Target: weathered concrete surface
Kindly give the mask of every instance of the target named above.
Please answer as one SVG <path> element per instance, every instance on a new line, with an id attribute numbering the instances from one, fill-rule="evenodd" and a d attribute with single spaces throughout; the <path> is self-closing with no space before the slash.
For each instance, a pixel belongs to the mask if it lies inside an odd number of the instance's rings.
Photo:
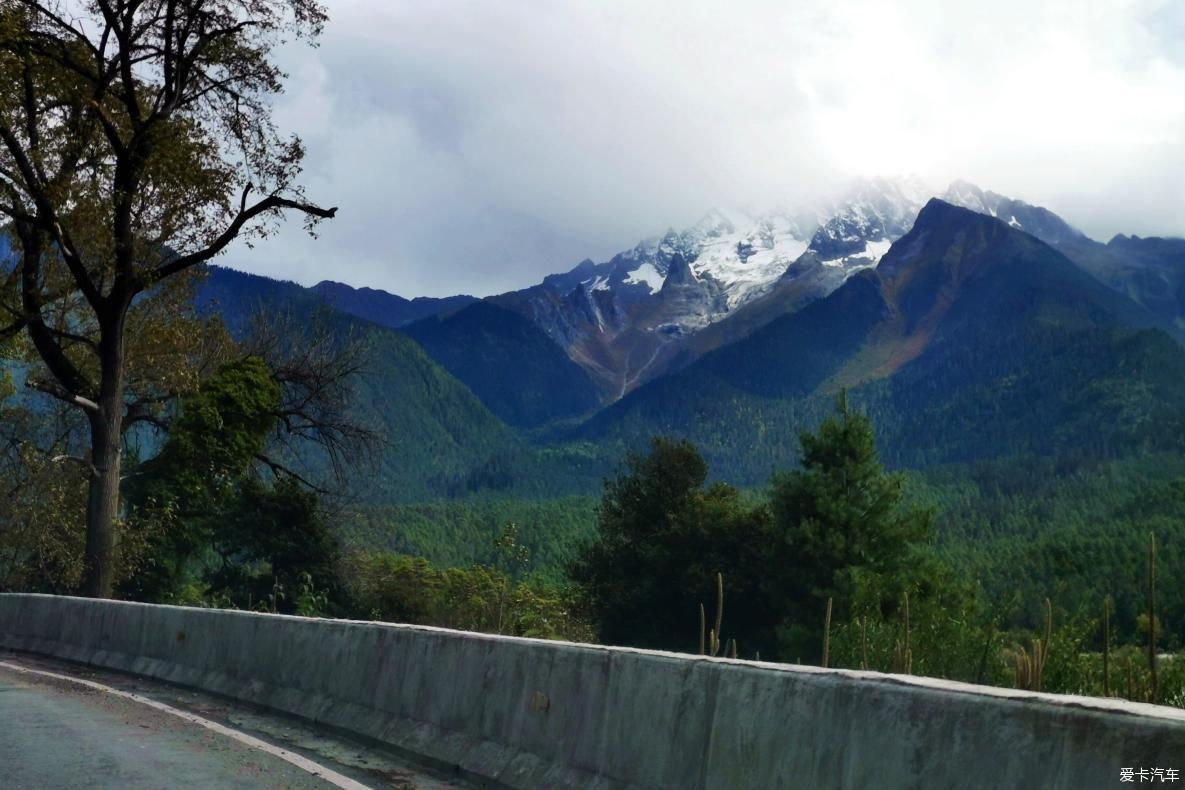
<path id="1" fill-rule="evenodd" d="M 456 790 L 474 785 L 429 773 L 388 751 L 288 715 L 154 679 L 0 648 L 0 787 L 5 789 L 102 787 L 138 790 L 145 788 L 355 788 L 396 788 L 400 790 Z"/>
<path id="2" fill-rule="evenodd" d="M 1185 769 L 1185 711 L 1117 701 L 1019 692 L 926 679 L 684 656 L 664 653 L 490 636 L 426 628 L 30 595 L 0 595 L 0 645 L 146 675 L 250 701 L 372 737 L 434 761 L 509 787 L 672 788 L 841 788 L 988 787 L 1116 788 L 1122 767 Z"/>
<path id="3" fill-rule="evenodd" d="M 282 760 L 133 702 L 65 684 L 48 683 L 0 668 L 0 784 L 8 790 L 35 790 L 49 788 L 120 788 L 128 790 L 151 790 L 182 786 L 192 787 L 290 790 L 333 790 L 329 783 Z"/>

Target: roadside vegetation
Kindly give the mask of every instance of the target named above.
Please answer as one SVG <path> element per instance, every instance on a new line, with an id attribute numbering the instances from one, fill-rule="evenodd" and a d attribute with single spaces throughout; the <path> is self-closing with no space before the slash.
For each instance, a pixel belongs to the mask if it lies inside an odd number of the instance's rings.
<path id="1" fill-rule="evenodd" d="M 602 639 L 612 643 L 733 656 L 922 675 L 1003 686 L 1185 705 L 1185 653 L 1181 653 L 1182 598 L 1176 584 L 1157 584 L 1169 567 L 1174 579 L 1182 567 L 1174 526 L 1180 523 L 1181 483 L 1172 481 L 1128 490 L 1101 487 L 1087 497 L 1081 489 L 1124 469 L 1112 466 L 1054 485 L 1042 476 L 1018 487 L 998 524 L 1008 531 L 994 537 L 960 531 L 937 517 L 941 501 L 958 500 L 941 478 L 918 485 L 880 468 L 869 418 L 850 409 L 842 393 L 835 412 L 815 431 L 801 434 L 802 467 L 773 476 L 765 501 L 747 500 L 725 483 L 707 484 L 707 466 L 693 445 L 656 438 L 648 455 L 629 456 L 624 474 L 607 483 L 598 518 L 598 533 L 569 567 Z M 979 468 L 982 491 L 961 501 L 963 509 L 1006 498 L 988 466 Z M 1103 509 L 1107 519 L 1093 529 L 1069 516 Z M 1054 496 L 1039 507 L 1022 494 L 1036 485 Z M 1061 514 L 1054 530 L 1038 519 L 1049 513 Z"/>

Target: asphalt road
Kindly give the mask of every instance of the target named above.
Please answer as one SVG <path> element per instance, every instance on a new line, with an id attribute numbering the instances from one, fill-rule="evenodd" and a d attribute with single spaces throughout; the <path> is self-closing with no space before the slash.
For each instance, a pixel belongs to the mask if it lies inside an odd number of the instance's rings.
<path id="1" fill-rule="evenodd" d="M 0 787 L 10 790 L 38 790 L 54 788 L 348 788 L 457 788 L 465 785 L 417 770 L 389 753 L 320 732 L 296 720 L 183 689 L 114 673 L 96 672 L 70 664 L 0 651 Z"/>

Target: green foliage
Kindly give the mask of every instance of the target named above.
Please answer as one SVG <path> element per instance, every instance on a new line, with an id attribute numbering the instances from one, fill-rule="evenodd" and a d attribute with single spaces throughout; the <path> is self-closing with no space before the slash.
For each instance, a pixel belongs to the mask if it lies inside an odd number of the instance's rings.
<path id="1" fill-rule="evenodd" d="M 0 479 L 0 591 L 74 594 L 82 577 L 85 536 L 82 518 L 85 506 L 86 480 L 82 465 L 69 462 L 55 462 L 52 456 L 31 445 L 23 444 L 6 447 L 0 460 L 5 474 Z"/>
<path id="2" fill-rule="evenodd" d="M 356 552 L 346 557 L 343 575 L 352 604 L 359 615 L 380 620 L 540 638 L 592 641 L 592 633 L 571 589 L 534 582 L 517 582 L 493 567 L 480 565 L 467 568 L 438 568 L 424 559 L 386 552 Z"/>
<path id="3" fill-rule="evenodd" d="M 243 606 L 283 591 L 286 603 L 276 606 L 282 611 L 326 611 L 326 595 L 338 586 L 336 564 L 337 546 L 319 509 L 317 496 L 291 478 L 282 477 L 269 487 L 255 479 L 248 478 L 241 483 L 234 500 L 222 512 L 222 521 L 212 535 L 213 549 L 218 558 L 217 564 L 206 569 L 203 576 L 212 594 L 225 596 Z"/>
<path id="4" fill-rule="evenodd" d="M 802 469 L 775 475 L 767 504 L 746 505 L 737 490 L 720 482 L 707 487 L 707 464 L 693 444 L 654 438 L 649 455 L 627 455 L 627 473 L 607 482 L 598 518 L 598 536 L 569 568 L 589 599 L 601 637 L 607 642 L 688 650 L 685 613 L 694 613 L 720 571 L 729 579 L 730 626 L 743 644 L 772 657 L 815 656 L 826 637 L 819 629 L 825 604 L 835 603 L 837 621 L 852 611 L 879 615 L 892 609 L 906 591 L 933 596 L 942 581 L 942 565 L 922 552 L 933 517 L 930 510 L 905 503 L 902 477 L 885 473 L 877 459 L 874 433 L 869 419 L 849 409 L 845 394 L 839 397 L 836 415 L 825 421 L 817 433 L 801 433 Z"/>
<path id="5" fill-rule="evenodd" d="M 324 591 L 317 591 L 311 575 L 306 572 L 301 575 L 301 585 L 296 606 L 296 613 L 301 616 L 312 617 L 321 617 L 327 613 L 329 602 L 328 594 Z"/>
<path id="6" fill-rule="evenodd" d="M 602 640 L 611 643 L 690 651 L 695 648 L 695 620 L 700 603 L 715 597 L 717 572 L 728 578 L 729 623 L 744 649 L 770 650 L 777 613 L 767 607 L 765 572 L 768 568 L 769 520 L 765 507 L 749 507 L 736 489 L 721 483 L 705 487 L 708 466 L 690 443 L 654 438 L 648 455 L 629 454 L 624 473 L 606 482 L 598 518 L 598 538 L 586 545 L 568 571 L 587 597 Z"/>
<path id="7" fill-rule="evenodd" d="M 281 395 L 279 384 L 261 359 L 250 357 L 225 365 L 196 392 L 180 400 L 180 412 L 160 453 L 135 470 L 124 490 L 131 521 L 149 532 L 149 550 L 137 574 L 123 585 L 123 593 L 140 599 L 159 600 L 185 581 L 187 567 L 224 527 L 229 511 L 238 500 L 240 486 L 273 429 Z"/>
<path id="8" fill-rule="evenodd" d="M 254 465 L 275 426 L 282 396 L 280 385 L 263 360 L 251 356 L 225 365 L 193 394 L 183 398 L 166 442 L 157 455 L 139 466 L 126 488 L 131 522 L 147 535 L 148 546 L 138 572 L 122 585 L 123 594 L 141 600 L 174 601 L 211 600 L 248 609 L 260 602 L 271 611 L 294 611 L 312 614 L 328 611 L 330 595 L 338 585 L 335 566 L 337 546 L 320 511 L 317 496 L 289 476 L 280 476 L 270 486 L 254 475 Z"/>
<path id="9" fill-rule="evenodd" d="M 520 527 L 516 540 L 531 553 L 530 576 L 551 582 L 562 581 L 564 565 L 572 560 L 583 543 L 594 535 L 596 526 L 596 500 L 591 497 L 567 497 L 558 499 L 474 499 L 381 506 L 355 506 L 344 512 L 339 533 L 346 546 L 366 550 L 382 550 L 423 557 L 437 566 L 462 567 L 496 562 L 493 540 L 504 524 L 513 523 Z"/>
<path id="10" fill-rule="evenodd" d="M 494 542 L 494 547 L 496 559 L 495 568 L 512 579 L 517 579 L 521 572 L 530 565 L 530 549 L 519 542 L 520 529 L 518 525 L 512 522 L 505 526 Z"/>
<path id="11" fill-rule="evenodd" d="M 1148 563 L 1148 609 L 1145 622 L 1148 634 L 1148 657 L 1150 681 L 1149 701 L 1154 702 L 1158 701 L 1158 672 L 1157 635 L 1159 628 L 1159 622 L 1156 613 L 1157 587 L 1156 580 L 1156 541 L 1154 533 L 1149 533 Z"/>
<path id="12" fill-rule="evenodd" d="M 248 357 L 223 366 L 215 377 L 202 385 L 196 395 L 183 399 L 180 414 L 170 434 L 170 441 L 151 465 L 174 477 L 184 475 L 189 483 L 196 475 L 217 481 L 240 472 L 262 451 L 280 405 L 281 387 L 264 362 L 256 357 Z M 185 495 L 193 496 L 198 492 L 190 488 Z"/>
<path id="13" fill-rule="evenodd" d="M 83 574 L 85 539 L 83 520 L 86 498 L 86 468 L 68 455 L 69 448 L 59 435 L 63 426 L 71 424 L 52 411 L 35 409 L 20 395 L 14 377 L 5 364 L 17 351 L 18 341 L 0 338 L 0 591 L 24 591 L 63 594 L 75 594 Z M 128 535 L 124 547 L 127 554 L 135 554 L 135 536 Z"/>
<path id="14" fill-rule="evenodd" d="M 1038 629 L 1044 619 L 1039 603 L 1048 597 L 1057 605 L 1073 608 L 1090 604 L 1097 620 L 1097 602 L 1108 596 L 1112 600 L 1111 627 L 1117 642 L 1147 641 L 1147 629 L 1140 627 L 1139 615 L 1147 613 L 1148 532 L 1156 535 L 1158 573 L 1165 580 L 1185 575 L 1185 546 L 1180 537 L 1180 525 L 1185 518 L 1185 460 L 1177 454 L 1163 454 L 1060 470 L 1058 460 L 1022 459 L 946 469 L 925 477 L 910 478 L 915 497 L 942 512 L 935 526 L 938 554 L 962 576 L 980 582 L 985 597 L 1009 613 L 1002 627 Z M 1185 590 L 1180 585 L 1162 584 L 1157 591 L 1157 643 L 1166 650 L 1179 650 L 1185 637 Z M 1096 635 L 1091 649 L 1101 649 L 1101 640 Z"/>
<path id="15" fill-rule="evenodd" d="M 792 628 L 815 622 L 825 602 L 834 598 L 839 605 L 836 617 L 846 617 L 848 611 L 878 612 L 895 602 L 919 574 L 909 563 L 914 548 L 927 539 L 933 515 L 929 510 L 905 505 L 902 477 L 885 473 L 877 458 L 875 438 L 869 419 L 850 410 L 845 393 L 840 393 L 836 415 L 824 421 L 816 433 L 801 433 L 802 469 L 774 475 L 770 497 L 775 539 L 775 562 L 772 570 L 787 608 L 789 649 L 795 654 L 806 652 L 810 644 L 817 644 L 817 626 L 796 637 Z"/>

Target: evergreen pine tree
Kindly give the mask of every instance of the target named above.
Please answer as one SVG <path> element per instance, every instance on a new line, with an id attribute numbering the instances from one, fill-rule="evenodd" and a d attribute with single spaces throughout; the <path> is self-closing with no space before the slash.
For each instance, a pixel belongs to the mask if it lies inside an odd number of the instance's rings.
<path id="1" fill-rule="evenodd" d="M 802 468 L 773 476 L 770 504 L 779 545 L 775 547 L 780 594 L 789 623 L 803 624 L 820 622 L 827 598 L 835 598 L 838 618 L 855 608 L 863 610 L 888 604 L 899 596 L 911 549 L 928 536 L 934 515 L 928 510 L 903 506 L 903 480 L 900 475 L 886 473 L 878 459 L 873 428 L 868 417 L 850 409 L 846 391 L 839 394 L 835 414 L 824 421 L 816 433 L 801 432 Z"/>

